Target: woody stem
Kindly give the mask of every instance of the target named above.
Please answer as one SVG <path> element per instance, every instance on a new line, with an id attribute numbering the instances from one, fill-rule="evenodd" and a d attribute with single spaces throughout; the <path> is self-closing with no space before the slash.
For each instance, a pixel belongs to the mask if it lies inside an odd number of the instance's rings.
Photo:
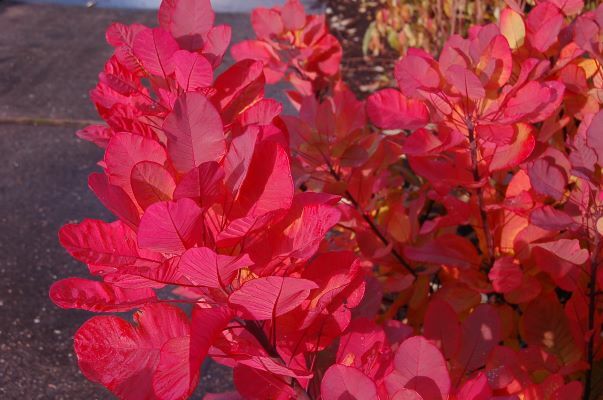
<path id="1" fill-rule="evenodd" d="M 346 198 L 361 215 L 364 220 L 379 239 L 383 243 L 386 248 L 390 245 L 389 241 L 381 231 L 371 217 L 362 210 L 358 202 L 350 192 L 346 189 L 344 194 Z M 391 253 L 396 260 L 411 274 L 416 277 L 417 274 L 410 265 L 397 250 L 392 248 Z M 328 162 L 327 164 L 330 174 L 334 177 L 336 181 L 340 182 L 341 178 L 337 172 L 332 167 Z"/>
<path id="2" fill-rule="evenodd" d="M 588 332 L 590 332 L 590 336 L 587 345 L 587 360 L 589 367 L 586 373 L 584 397 L 585 400 L 590 400 L 591 392 L 593 369 L 593 365 L 595 354 L 594 348 L 595 340 L 595 323 L 596 303 L 597 289 L 596 280 L 598 265 L 598 254 L 600 250 L 600 237 L 598 233 L 595 233 L 594 244 L 594 250 L 591 254 L 590 263 L 590 278 L 589 299 L 588 322 Z"/>
<path id="3" fill-rule="evenodd" d="M 270 357 L 276 358 L 277 360 L 281 362 L 283 366 L 287 366 L 285 362 L 276 349 L 270 342 L 264 331 L 259 324 L 255 321 L 244 321 L 243 325 L 247 331 L 251 334 L 266 351 Z M 294 388 L 298 390 L 298 395 L 300 395 L 305 399 L 309 399 L 311 398 L 307 392 L 301 387 L 295 378 L 292 378 L 291 385 Z"/>
<path id="4" fill-rule="evenodd" d="M 478 207 L 480 213 L 481 225 L 483 229 L 488 251 L 487 260 L 488 258 L 488 269 L 490 269 L 494 262 L 494 242 L 491 230 L 490 229 L 485 208 L 485 204 L 483 192 L 483 188 L 481 186 L 476 189 Z M 475 136 L 475 129 L 472 123 L 468 123 L 467 127 L 468 129 L 468 137 L 470 145 L 470 150 L 473 178 L 477 184 L 481 179 L 478 164 L 478 157 L 477 142 Z"/>

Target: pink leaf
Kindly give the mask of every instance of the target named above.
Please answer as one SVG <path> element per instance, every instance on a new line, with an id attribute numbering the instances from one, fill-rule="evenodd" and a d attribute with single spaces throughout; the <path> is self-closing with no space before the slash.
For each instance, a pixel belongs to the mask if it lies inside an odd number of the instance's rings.
<path id="1" fill-rule="evenodd" d="M 189 336 L 189 323 L 183 311 L 171 306 L 158 304 L 146 306 L 133 315 L 136 325 L 132 325 L 123 319 L 111 316 L 94 317 L 86 322 L 75 334 L 75 349 L 82 372 L 88 379 L 101 383 L 121 399 L 130 400 L 145 398 L 150 399 L 158 398 L 152 388 L 161 384 L 160 380 L 154 382 L 153 375 L 159 363 L 163 346 L 172 339 Z"/>
<path id="2" fill-rule="evenodd" d="M 268 125 L 282 112 L 282 105 L 275 100 L 269 99 L 262 99 L 242 113 L 240 121 L 243 126 L 254 124 L 261 125 Z"/>
<path id="3" fill-rule="evenodd" d="M 399 390 L 391 397 L 391 400 L 424 400 L 422 396 L 418 393 L 415 390 L 403 388 Z"/>
<path id="4" fill-rule="evenodd" d="M 479 78 L 470 70 L 460 65 L 452 65 L 445 71 L 445 77 L 460 94 L 474 100 L 479 100 L 485 98 L 485 90 Z"/>
<path id="5" fill-rule="evenodd" d="M 284 25 L 285 29 L 290 30 L 297 30 L 301 29 L 305 26 L 306 22 L 306 17 L 303 5 L 297 0 L 287 0 L 281 11 L 282 20 Z"/>
<path id="6" fill-rule="evenodd" d="M 468 318 L 462 324 L 463 339 L 461 348 L 457 358 L 459 364 L 465 373 L 469 373 L 485 365 L 487 359 L 491 352 L 501 340 L 501 321 L 496 309 L 489 305 L 482 304 L 478 306 Z"/>
<path id="7" fill-rule="evenodd" d="M 431 63 L 427 56 L 411 54 L 409 53 L 396 64 L 395 71 L 395 76 L 402 93 L 411 97 L 421 97 L 417 90 L 421 89 L 429 91 L 438 89 L 441 81 L 439 73 Z"/>
<path id="8" fill-rule="evenodd" d="M 188 172 L 180 181 L 174 191 L 174 199 L 189 198 L 194 199 L 204 206 L 210 206 L 217 200 L 222 191 L 224 175 L 224 170 L 217 162 L 211 161 L 202 164 Z"/>
<path id="9" fill-rule="evenodd" d="M 156 163 L 162 166 L 167 160 L 167 155 L 164 148 L 157 142 L 151 139 L 145 138 L 139 135 L 122 132 L 114 135 L 110 141 L 106 151 L 104 159 L 106 166 L 106 172 L 110 183 L 120 187 L 134 199 L 131 183 L 131 177 L 132 171 L 135 165 L 142 161 L 148 161 Z"/>
<path id="10" fill-rule="evenodd" d="M 138 226 L 140 219 L 139 211 L 135 204 L 125 191 L 121 188 L 110 184 L 105 174 L 97 173 L 92 173 L 88 179 L 88 184 L 90 188 L 95 194 L 104 206 L 124 222 L 134 229 Z"/>
<path id="11" fill-rule="evenodd" d="M 550 231 L 558 231 L 575 228 L 579 225 L 572 217 L 563 211 L 556 209 L 551 206 L 546 205 L 541 207 L 533 209 L 529 218 L 531 223 L 537 226 Z"/>
<path id="12" fill-rule="evenodd" d="M 209 60 L 214 69 L 218 68 L 222 61 L 224 54 L 226 51 L 230 42 L 232 34 L 232 30 L 230 26 L 226 25 L 214 26 L 208 33 L 204 44 L 203 51 L 204 56 Z"/>
<path id="13" fill-rule="evenodd" d="M 196 203 L 190 199 L 185 198 L 174 202 L 170 201 L 156 203 L 150 206 L 145 212 L 141 220 L 138 232 L 138 243 L 140 247 L 166 253 L 179 254 L 198 243 L 200 239 L 201 230 L 199 226 L 201 222 L 202 215 L 202 211 Z"/>
<path id="14" fill-rule="evenodd" d="M 275 9 L 262 8 L 260 7 L 254 9 L 251 14 L 251 23 L 254 31 L 258 39 L 269 39 L 273 36 L 279 36 L 284 30 L 284 25 L 280 13 Z"/>
<path id="15" fill-rule="evenodd" d="M 232 194 L 236 196 L 248 172 L 251 161 L 254 154 L 256 144 L 259 131 L 257 127 L 248 127 L 243 133 L 232 140 L 224 161 L 225 185 Z"/>
<path id="16" fill-rule="evenodd" d="M 507 293 L 517 289 L 520 287 L 523 281 L 523 273 L 518 262 L 512 257 L 503 257 L 497 259 L 488 274 L 488 277 L 492 283 L 495 291 L 499 293 Z"/>
<path id="17" fill-rule="evenodd" d="M 144 209 L 157 202 L 171 200 L 176 186 L 174 178 L 170 172 L 160 164 L 149 161 L 141 161 L 132 168 L 130 185 L 135 199 L 139 206 Z"/>
<path id="18" fill-rule="evenodd" d="M 534 130 L 531 125 L 520 123 L 514 126 L 516 133 L 514 142 L 506 145 L 496 147 L 490 161 L 489 170 L 491 172 L 515 167 L 527 159 L 534 150 L 536 142 L 533 133 Z"/>
<path id="19" fill-rule="evenodd" d="M 140 250 L 137 245 L 135 232 L 120 221 L 109 223 L 98 220 L 85 220 L 79 224 L 69 224 L 62 227 L 59 233 L 59 239 L 63 247 L 75 258 L 85 263 L 100 266 L 116 267 L 141 263 L 157 265 L 161 259 L 160 255 Z"/>
<path id="20" fill-rule="evenodd" d="M 600 163 L 603 163 L 603 135 L 600 133 L 603 132 L 603 110 L 600 110 L 594 117 L 591 121 L 586 132 L 587 142 L 590 147 L 594 150 Z"/>
<path id="21" fill-rule="evenodd" d="M 249 168 L 237 197 L 237 204 L 240 208 L 234 217 L 250 216 L 258 217 L 272 211 L 289 208 L 292 202 L 294 189 L 289 158 L 285 150 L 275 142 L 263 142 L 256 146 Z"/>
<path id="22" fill-rule="evenodd" d="M 407 98 L 397 90 L 391 89 L 384 89 L 370 96 L 367 100 L 366 106 L 368 116 L 373 124 L 382 129 L 405 129 L 412 130 L 423 127 L 429 120 L 429 111 L 423 102 L 416 100 Z"/>
<path id="23" fill-rule="evenodd" d="M 192 53 L 185 50 L 180 50 L 175 52 L 171 61 L 173 65 L 176 78 L 179 86 L 186 91 L 194 91 L 211 85 L 213 81 L 213 70 L 211 65 L 205 57 L 197 53 Z"/>
<path id="24" fill-rule="evenodd" d="M 239 289 L 235 291 L 230 295 L 229 300 L 230 304 L 236 305 L 243 313 L 247 318 L 257 320 L 266 320 L 275 318 L 292 310 L 301 304 L 308 296 L 311 290 L 318 286 L 313 282 L 305 279 L 287 277 L 270 276 L 268 277 L 258 278 L 247 282 Z"/>
<path id="25" fill-rule="evenodd" d="M 488 400 L 492 399 L 493 392 L 488 383 L 488 379 L 486 375 L 481 371 L 476 377 L 465 382 L 458 392 L 457 396 L 458 400 Z"/>
<path id="26" fill-rule="evenodd" d="M 202 247 L 197 247 L 187 250 L 182 257 L 179 266 L 180 271 L 195 285 L 204 286 L 215 288 L 221 288 L 229 285 L 234 277 L 236 271 L 242 268 L 254 265 L 247 255 L 235 256 L 221 255 L 208 248 Z"/>
<path id="27" fill-rule="evenodd" d="M 170 32 L 173 36 L 184 49 L 191 51 L 195 51 L 203 48 L 204 38 L 213 26 L 215 15 L 211 5 L 210 0 L 167 0 L 162 2 L 159 11 L 158 19 L 162 28 Z"/>
<path id="28" fill-rule="evenodd" d="M 160 28 L 151 29 L 147 28 L 136 35 L 133 46 L 133 52 L 140 60 L 145 70 L 149 73 L 166 79 L 172 73 L 173 69 L 171 63 L 171 59 L 173 55 L 179 48 L 177 43 L 168 32 Z"/>
<path id="29" fill-rule="evenodd" d="M 453 357 L 457 352 L 461 343 L 461 329 L 458 317 L 455 311 L 447 302 L 438 299 L 434 299 L 429 302 L 424 318 L 423 333 L 426 338 L 431 340 L 438 345 L 444 355 L 449 359 Z"/>
<path id="30" fill-rule="evenodd" d="M 447 399 L 450 389 L 450 378 L 444 358 L 438 349 L 432 344 L 424 338 L 420 336 L 414 336 L 404 341 L 397 350 L 394 362 L 395 371 L 386 377 L 386 384 L 390 393 L 390 388 L 396 388 L 394 393 L 403 388 L 414 390 L 424 399 L 431 399 L 436 400 L 443 399 Z"/>
<path id="31" fill-rule="evenodd" d="M 291 400 L 297 397 L 295 390 L 290 386 L 290 382 L 283 377 L 244 365 L 240 364 L 234 367 L 233 376 L 234 382 L 239 393 L 244 399 L 257 400 L 265 399 L 286 400 Z"/>
<path id="32" fill-rule="evenodd" d="M 526 21 L 527 37 L 531 45 L 537 50 L 541 52 L 546 52 L 557 40 L 558 36 L 563 24 L 563 16 L 558 7 L 551 2 L 542 2 L 532 9 L 528 15 Z"/>
<path id="33" fill-rule="evenodd" d="M 194 390 L 199 377 L 199 369 L 192 371 L 189 367 L 190 336 L 180 336 L 168 340 L 161 348 L 159 361 L 153 374 L 153 390 L 158 399 L 167 400 L 178 400 L 188 398 Z"/>
<path id="34" fill-rule="evenodd" d="M 556 200 L 561 200 L 563 197 L 567 183 L 567 178 L 565 173 L 562 168 L 557 166 L 551 158 L 540 158 L 529 164 L 527 173 L 530 179 L 530 182 L 535 191 L 541 194 L 549 196 Z"/>
<path id="35" fill-rule="evenodd" d="M 168 150 L 175 168 L 180 172 L 185 173 L 205 162 L 214 161 L 220 161 L 225 153 L 225 141 L 222 123 L 220 115 L 213 105 L 202 93 L 188 92 L 178 98 L 171 113 L 166 117 L 163 127 L 168 139 Z"/>
<path id="36" fill-rule="evenodd" d="M 449 234 L 440 236 L 420 246 L 416 247 L 408 246 L 404 247 L 404 255 L 411 260 L 416 261 L 437 264 L 441 264 L 453 266 L 461 268 L 474 268 L 480 266 L 481 258 L 477 253 L 473 244 L 463 237 L 456 235 Z"/>
<path id="37" fill-rule="evenodd" d="M 376 384 L 371 379 L 359 370 L 353 367 L 337 364 L 330 367 L 325 373 L 321 382 L 321 395 L 324 400 L 354 399 L 379 400 Z"/>
<path id="38" fill-rule="evenodd" d="M 206 308 L 195 306 L 193 308 L 191 326 L 190 365 L 190 376 L 194 377 L 198 372 L 211 347 L 216 341 L 233 317 L 233 313 L 228 307 Z"/>
<path id="39" fill-rule="evenodd" d="M 74 308 L 97 312 L 121 312 L 130 310 L 141 306 L 147 303 L 152 303 L 157 300 L 154 291 L 148 288 L 138 289 L 133 289 L 121 288 L 107 283 L 77 278 L 68 278 L 54 283 L 50 290 L 50 296 L 53 302 L 60 307 L 69 309 Z"/>
<path id="40" fill-rule="evenodd" d="M 557 241 L 536 244 L 535 247 L 541 248 L 566 261 L 576 265 L 582 265 L 588 260 L 589 256 L 588 250 L 581 248 L 579 240 L 575 239 L 558 239 Z"/>

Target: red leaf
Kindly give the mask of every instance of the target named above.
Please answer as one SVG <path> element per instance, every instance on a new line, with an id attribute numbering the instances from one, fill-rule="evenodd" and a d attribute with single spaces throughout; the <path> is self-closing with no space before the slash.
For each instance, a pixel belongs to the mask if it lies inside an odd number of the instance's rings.
<path id="1" fill-rule="evenodd" d="M 438 349 L 432 344 L 421 336 L 414 336 L 404 341 L 397 350 L 394 362 L 395 371 L 386 377 L 386 384 L 390 393 L 395 393 L 402 388 L 411 389 L 415 391 L 424 399 L 447 399 L 450 389 L 450 378 L 444 358 Z"/>
<path id="2" fill-rule="evenodd" d="M 575 239 L 559 239 L 552 242 L 541 243 L 535 244 L 535 247 L 544 249 L 559 258 L 576 265 L 582 265 L 589 259 L 589 250 L 581 248 L 579 240 Z"/>
<path id="3" fill-rule="evenodd" d="M 97 312 L 121 312 L 130 310 L 141 306 L 147 303 L 152 303 L 156 301 L 156 297 L 154 291 L 148 288 L 138 289 L 131 289 L 121 288 L 107 283 L 77 278 L 68 278 L 54 283 L 50 290 L 50 296 L 53 302 L 60 307 L 68 309 L 74 308 Z"/>
<path id="4" fill-rule="evenodd" d="M 316 252 L 320 243 L 332 226 L 336 224 L 340 218 L 340 212 L 334 207 L 328 205 L 318 204 L 310 204 L 302 208 L 302 209 L 278 235 L 274 230 L 275 239 L 274 244 L 274 255 L 287 255 L 301 259 L 308 259 Z"/>
<path id="5" fill-rule="evenodd" d="M 168 32 L 160 28 L 151 29 L 147 28 L 136 35 L 133 45 L 133 52 L 140 60 L 145 70 L 149 73 L 166 79 L 173 71 L 173 67 L 171 64 L 171 60 L 174 53 L 180 49 L 177 43 Z"/>
<path id="6" fill-rule="evenodd" d="M 271 99 L 263 99 L 258 102 L 246 110 L 241 115 L 240 122 L 243 126 L 255 124 L 260 125 L 268 125 L 278 116 L 279 116 L 283 108 L 281 103 Z"/>
<path id="7" fill-rule="evenodd" d="M 422 396 L 415 391 L 414 390 L 402 388 L 403 389 L 401 389 L 395 393 L 393 397 L 391 397 L 391 400 L 424 400 Z"/>
<path id="8" fill-rule="evenodd" d="M 461 236 L 449 234 L 440 236 L 418 247 L 404 246 L 404 255 L 411 260 L 420 262 L 449 265 L 461 268 L 472 268 L 479 267 L 481 260 L 473 244 Z"/>
<path id="9" fill-rule="evenodd" d="M 588 145 L 596 152 L 599 163 L 603 163 L 603 135 L 600 133 L 603 132 L 603 109 L 594 116 L 590 123 L 586 132 L 586 136 Z"/>
<path id="10" fill-rule="evenodd" d="M 318 286 L 313 282 L 305 279 L 287 277 L 270 276 L 261 278 L 254 279 L 243 284 L 240 289 L 233 292 L 229 298 L 229 302 L 243 312 L 246 318 L 257 320 L 266 320 L 275 318 L 288 312 L 299 306 L 308 296 L 311 290 Z"/>
<path id="11" fill-rule="evenodd" d="M 261 370 L 256 369 L 240 364 L 234 367 L 233 375 L 233 379 L 237 389 L 242 398 L 250 400 L 262 400 L 266 399 L 283 400 L 293 400 L 298 398 L 295 391 L 291 386 L 288 380 L 277 375 L 271 374 Z"/>
<path id="12" fill-rule="evenodd" d="M 93 143 L 102 148 L 106 148 L 113 134 L 111 129 L 103 125 L 91 125 L 76 132 L 76 136 L 82 139 Z"/>
<path id="13" fill-rule="evenodd" d="M 175 168 L 180 172 L 185 173 L 205 162 L 221 160 L 225 153 L 226 148 L 222 122 L 220 115 L 214 106 L 202 93 L 188 92 L 178 98 L 171 113 L 166 117 L 163 127 L 168 139 L 168 151 Z"/>
<path id="14" fill-rule="evenodd" d="M 258 217 L 272 211 L 289 208 L 292 203 L 294 189 L 290 167 L 289 157 L 284 149 L 275 142 L 260 142 L 255 148 L 247 173 L 240 189 L 236 200 L 239 208 L 231 217 L 236 218 L 246 216 Z"/>
<path id="15" fill-rule="evenodd" d="M 425 126 L 429 120 L 429 111 L 423 102 L 416 100 L 407 98 L 397 90 L 391 89 L 385 89 L 370 95 L 366 102 L 367 113 L 372 123 L 382 129 L 404 129 L 413 130 Z"/>
<path id="16" fill-rule="evenodd" d="M 425 338 L 429 339 L 438 345 L 444 355 L 448 359 L 452 358 L 460 348 L 461 340 L 461 329 L 457 314 L 454 310 L 447 302 L 438 299 L 434 299 L 430 301 L 425 313 L 423 331 Z"/>
<path id="17" fill-rule="evenodd" d="M 372 380 L 359 370 L 353 367 L 337 364 L 330 367 L 325 373 L 321 382 L 321 395 L 324 400 L 354 399 L 379 400 L 376 384 Z"/>
<path id="18" fill-rule="evenodd" d="M 515 50 L 523 46 L 525 39 L 525 24 L 523 19 L 519 12 L 511 8 L 505 8 L 501 11 L 500 20 L 500 29 L 502 34 L 507 40 L 511 49 Z"/>
<path id="19" fill-rule="evenodd" d="M 224 123 L 228 125 L 237 115 L 262 98 L 264 93 L 265 78 L 263 72 L 264 66 L 262 62 L 248 59 L 237 62 L 217 77 L 214 83 L 217 93 L 212 99 L 219 106 Z"/>
<path id="20" fill-rule="evenodd" d="M 584 344 L 575 342 L 571 332 L 570 323 L 559 301 L 551 296 L 540 296 L 527 306 L 521 318 L 519 326 L 522 339 L 530 346 L 535 346 L 555 355 L 556 355 L 563 364 L 569 365 L 581 359 L 582 355 L 581 348 Z"/>
<path id="21" fill-rule="evenodd" d="M 258 39 L 269 39 L 273 36 L 279 36 L 284 30 L 283 22 L 279 12 L 275 9 L 261 8 L 262 7 L 253 9 L 251 16 L 251 23 L 254 31 Z"/>
<path id="22" fill-rule="evenodd" d="M 463 96 L 465 96 L 473 100 L 479 100 L 485 98 L 485 90 L 480 80 L 472 71 L 460 65 L 451 65 L 445 72 L 445 76 L 448 82 Z"/>
<path id="23" fill-rule="evenodd" d="M 284 25 L 285 29 L 290 30 L 299 30 L 303 28 L 306 23 L 306 17 L 303 5 L 297 0 L 287 0 L 281 11 L 282 20 Z"/>
<path id="24" fill-rule="evenodd" d="M 544 229 L 552 231 L 558 231 L 575 228 L 579 225 L 573 218 L 566 213 L 560 210 L 558 210 L 550 206 L 545 205 L 541 207 L 533 209 L 530 215 L 530 222 L 535 225 Z"/>
<path id="25" fill-rule="evenodd" d="M 203 48 L 204 39 L 212 27 L 214 22 L 215 15 L 211 5 L 210 0 L 167 0 L 162 2 L 159 11 L 158 17 L 161 27 L 170 32 L 173 36 L 184 49 L 191 51 L 195 51 Z"/>
<path id="26" fill-rule="evenodd" d="M 222 61 L 224 54 L 226 51 L 230 42 L 232 34 L 232 30 L 230 26 L 226 25 L 214 26 L 208 33 L 204 44 L 203 51 L 204 56 L 210 61 L 212 66 L 214 69 L 218 68 Z"/>
<path id="27" fill-rule="evenodd" d="M 523 273 L 518 262 L 512 257 L 497 258 L 488 274 L 488 278 L 492 282 L 494 290 L 499 293 L 508 293 L 520 287 L 523 280 Z"/>
<path id="28" fill-rule="evenodd" d="M 189 373 L 192 378 L 199 373 L 199 370 L 211 347 L 225 328 L 233 317 L 233 313 L 228 307 L 204 308 L 198 306 L 193 307 L 191 326 L 190 363 Z"/>
<path id="29" fill-rule="evenodd" d="M 243 183 L 248 172 L 251 161 L 254 154 L 256 144 L 259 131 L 257 127 L 249 127 L 240 135 L 233 139 L 224 160 L 225 184 L 228 190 L 236 197 Z"/>
<path id="30" fill-rule="evenodd" d="M 171 59 L 174 69 L 176 80 L 179 86 L 186 91 L 194 91 L 211 85 L 213 81 L 213 70 L 211 65 L 205 57 L 197 53 L 192 53 L 185 50 L 180 50 L 175 52 Z"/>
<path id="31" fill-rule="evenodd" d="M 558 7 L 551 2 L 546 1 L 539 4 L 533 9 L 528 14 L 526 21 L 527 37 L 531 45 L 537 50 L 544 53 L 555 43 L 557 42 L 559 33 L 563 25 L 563 16 Z"/>
<path id="32" fill-rule="evenodd" d="M 153 390 L 157 398 L 164 400 L 178 400 L 188 398 L 194 390 L 199 377 L 199 369 L 192 371 L 189 367 L 190 336 L 181 336 L 170 339 L 162 346 L 159 361 L 153 374 Z"/>
<path id="33" fill-rule="evenodd" d="M 555 391 L 551 397 L 551 400 L 578 399 L 582 397 L 583 389 L 583 384 L 579 381 L 573 381 L 566 384 L 560 388 Z"/>
<path id="34" fill-rule="evenodd" d="M 136 35 L 141 31 L 145 29 L 145 26 L 140 24 L 125 25 L 120 23 L 112 23 L 107 30 L 105 36 L 106 39 L 109 44 L 114 47 L 125 46 L 132 46 Z"/>
<path id="35" fill-rule="evenodd" d="M 551 197 L 556 200 L 561 200 L 565 191 L 565 187 L 567 184 L 567 177 L 564 170 L 559 167 L 549 158 L 540 158 L 528 165 L 528 175 L 533 188 L 539 193 Z"/>
<path id="36" fill-rule="evenodd" d="M 194 199 L 203 206 L 210 206 L 216 201 L 222 192 L 224 176 L 224 170 L 217 162 L 212 161 L 201 164 L 184 175 L 174 191 L 174 199 L 177 200 L 184 198 Z"/>
<path id="37" fill-rule="evenodd" d="M 174 178 L 170 172 L 160 164 L 149 161 L 141 161 L 132 168 L 130 184 L 134 197 L 141 208 L 146 209 L 151 205 L 158 202 L 171 200 L 176 186 Z"/>
<path id="38" fill-rule="evenodd" d="M 457 396 L 458 400 L 488 400 L 492 399 L 493 392 L 488 383 L 488 379 L 486 375 L 481 371 L 476 377 L 465 382 L 458 392 Z"/>
<path id="39" fill-rule="evenodd" d="M 395 71 L 395 76 L 402 93 L 411 97 L 421 97 L 417 90 L 421 89 L 429 91 L 438 89 L 441 81 L 439 73 L 432 63 L 428 56 L 421 54 L 417 55 L 410 52 L 396 64 Z"/>
<path id="40" fill-rule="evenodd" d="M 107 148 L 104 159 L 106 166 L 106 173 L 110 183 L 120 187 L 133 199 L 134 198 L 131 182 L 132 171 L 135 165 L 143 161 L 155 162 L 161 166 L 167 161 L 167 155 L 164 148 L 157 142 L 151 139 L 145 138 L 139 135 L 122 132 L 114 135 L 111 139 Z"/>
<path id="41" fill-rule="evenodd" d="M 527 124 L 519 123 L 514 126 L 516 132 L 515 141 L 512 143 L 506 145 L 495 147 L 489 166 L 489 171 L 492 172 L 512 168 L 517 166 L 530 156 L 534 149 L 536 141 L 533 134 L 534 130 L 532 126 Z"/>
<path id="42" fill-rule="evenodd" d="M 62 227 L 59 233 L 59 239 L 63 247 L 75 258 L 85 263 L 100 266 L 116 267 L 140 263 L 156 265 L 160 262 L 162 256 L 138 249 L 135 233 L 123 223 L 119 221 L 108 223 L 98 220 L 85 220 L 79 224 L 69 224 Z"/>
<path id="43" fill-rule="evenodd" d="M 202 211 L 196 203 L 190 199 L 185 198 L 174 202 L 170 201 L 156 203 L 150 206 L 145 212 L 141 220 L 138 232 L 138 243 L 140 247 L 166 253 L 180 254 L 200 241 L 201 230 L 199 226 L 202 216 Z"/>
<path id="44" fill-rule="evenodd" d="M 463 338 L 461 349 L 457 357 L 457 361 L 465 373 L 470 373 L 485 365 L 487 359 L 491 352 L 501 340 L 501 321 L 496 309 L 489 305 L 482 304 L 478 306 L 462 324 Z"/>
<path id="45" fill-rule="evenodd" d="M 236 271 L 242 268 L 248 267 L 254 265 L 247 255 L 231 256 L 218 254 L 209 248 L 201 247 L 197 247 L 188 250 L 182 255 L 179 266 L 181 273 L 191 281 L 195 285 L 217 288 L 223 288 L 231 283 Z"/>
<path id="46" fill-rule="evenodd" d="M 121 399 L 158 399 L 152 388 L 162 384 L 161 377 L 153 377 L 159 362 L 163 346 L 172 338 L 189 337 L 189 327 L 187 318 L 183 311 L 171 306 L 157 304 L 146 306 L 134 315 L 135 326 L 122 319 L 111 316 L 94 317 L 86 322 L 75 334 L 75 349 L 82 372 L 88 379 L 101 383 Z"/>
<path id="47" fill-rule="evenodd" d="M 128 224 L 131 228 L 136 229 L 140 221 L 140 215 L 137 207 L 125 191 L 120 187 L 109 184 L 106 175 L 99 173 L 92 173 L 88 179 L 88 184 L 90 188 L 100 200 L 103 205 L 124 222 Z"/>

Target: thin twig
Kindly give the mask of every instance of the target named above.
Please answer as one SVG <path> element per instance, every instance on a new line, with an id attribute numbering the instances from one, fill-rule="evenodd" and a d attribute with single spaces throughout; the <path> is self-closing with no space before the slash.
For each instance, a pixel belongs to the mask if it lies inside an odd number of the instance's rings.
<path id="1" fill-rule="evenodd" d="M 275 358 L 280 361 L 283 366 L 286 366 L 287 364 L 278 352 L 276 348 L 270 341 L 266 335 L 264 331 L 256 321 L 244 321 L 243 325 L 247 331 L 251 334 L 271 357 Z M 299 384 L 295 378 L 292 378 L 292 387 L 297 390 L 295 391 L 305 397 L 300 398 L 311 399 L 310 395 Z"/>
<path id="2" fill-rule="evenodd" d="M 595 334 L 595 322 L 597 287 L 596 287 L 598 263 L 598 254 L 600 250 L 600 237 L 598 233 L 595 233 L 594 244 L 594 249 L 591 254 L 590 263 L 590 282 L 589 299 L 588 322 L 588 332 L 591 332 L 587 346 L 587 360 L 589 367 L 586 373 L 584 397 L 584 400 L 590 400 L 591 393 L 592 379 L 593 365 L 595 354 L 594 350 Z"/>
<path id="3" fill-rule="evenodd" d="M 494 262 L 494 243 L 491 231 L 490 230 L 485 208 L 485 204 L 482 187 L 478 187 L 476 190 L 477 194 L 477 198 L 481 221 L 481 225 L 485 235 L 488 252 L 488 270 L 491 268 Z M 470 144 L 470 151 L 473 176 L 475 182 L 478 183 L 481 179 L 478 166 L 477 141 L 476 140 L 474 127 L 472 123 L 468 121 L 467 125 L 468 131 L 468 136 Z"/>
<path id="4" fill-rule="evenodd" d="M 386 248 L 390 245 L 389 241 L 383 234 L 370 216 L 363 211 L 360 206 L 358 202 L 350 192 L 346 189 L 344 194 L 346 198 L 354 207 L 361 215 L 364 220 L 369 226 L 371 229 L 384 245 Z M 417 274 L 411 266 L 404 259 L 398 251 L 392 248 L 391 253 L 402 266 L 416 278 Z M 339 182 L 341 181 L 341 178 L 337 172 L 333 169 L 331 165 L 327 163 L 327 166 L 331 175 Z"/>

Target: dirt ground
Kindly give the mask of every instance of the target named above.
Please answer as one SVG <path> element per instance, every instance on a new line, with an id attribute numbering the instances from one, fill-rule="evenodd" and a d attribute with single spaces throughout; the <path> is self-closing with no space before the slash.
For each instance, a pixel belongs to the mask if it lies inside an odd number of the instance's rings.
<path id="1" fill-rule="evenodd" d="M 90 313 L 57 309 L 48 298 L 48 288 L 55 280 L 70 276 L 85 276 L 86 267 L 72 259 L 60 246 L 57 239 L 57 231 L 64 223 L 90 218 L 113 219 L 86 187 L 87 174 L 98 169 L 96 163 L 102 156 L 102 151 L 93 145 L 75 138 L 73 126 L 49 126 L 45 119 L 98 119 L 87 95 L 111 50 L 104 40 L 104 29 L 113 21 L 155 24 L 154 12 L 21 4 L 0 0 L 0 370 L 0 398 L 7 400 L 18 399 L 108 399 L 112 396 L 101 387 L 86 380 L 79 372 L 72 349 L 72 337 L 79 325 L 89 317 Z M 200 398 L 205 391 L 216 392 L 231 387 L 230 374 L 220 366 L 209 362 L 204 367 L 203 380 L 194 398 Z M 233 26 L 234 42 L 252 36 L 247 14 L 218 14 L 217 23 L 228 23 Z"/>

